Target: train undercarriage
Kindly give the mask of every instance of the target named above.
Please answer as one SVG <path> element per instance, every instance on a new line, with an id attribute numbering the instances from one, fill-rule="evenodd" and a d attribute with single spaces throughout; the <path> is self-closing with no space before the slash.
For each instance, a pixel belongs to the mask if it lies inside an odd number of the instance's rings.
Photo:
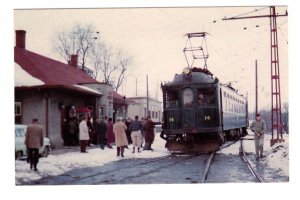
<path id="1" fill-rule="evenodd" d="M 195 133 L 191 134 L 173 134 L 175 135 L 170 134 L 166 134 L 162 130 L 160 137 L 167 141 L 166 142 L 165 147 L 170 151 L 178 153 L 198 153 L 203 154 L 213 152 L 219 149 L 222 144 L 229 140 L 237 140 L 241 137 L 247 135 L 247 131 L 245 127 L 241 129 L 236 129 L 225 131 L 221 133 L 216 133 L 218 132 L 213 133 L 199 134 Z"/>

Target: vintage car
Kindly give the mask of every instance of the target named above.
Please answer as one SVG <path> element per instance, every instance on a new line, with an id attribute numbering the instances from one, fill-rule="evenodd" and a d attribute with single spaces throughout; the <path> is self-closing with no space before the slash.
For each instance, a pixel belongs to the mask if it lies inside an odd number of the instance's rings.
<path id="1" fill-rule="evenodd" d="M 27 156 L 27 149 L 24 142 L 25 141 L 25 137 L 27 126 L 28 125 L 24 125 L 19 124 L 15 125 L 15 158 L 18 160 L 22 159 L 22 158 Z M 49 153 L 50 149 L 50 141 L 48 138 L 44 137 L 44 140 L 43 145 L 39 150 L 39 154 L 42 156 L 47 157 Z"/>

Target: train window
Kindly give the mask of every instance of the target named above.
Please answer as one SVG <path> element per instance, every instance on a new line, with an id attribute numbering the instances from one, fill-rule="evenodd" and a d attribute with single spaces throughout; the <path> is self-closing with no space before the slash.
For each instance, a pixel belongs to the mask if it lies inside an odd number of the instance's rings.
<path id="1" fill-rule="evenodd" d="M 215 103 L 215 88 L 199 88 L 198 91 L 198 97 L 197 101 L 198 105 L 214 105 Z"/>
<path id="2" fill-rule="evenodd" d="M 193 102 L 194 96 L 194 94 L 192 90 L 193 89 L 187 88 L 185 89 L 184 89 L 182 93 L 183 103 L 184 106 L 191 106 Z"/>
<path id="3" fill-rule="evenodd" d="M 178 92 L 176 91 L 167 91 L 166 94 L 166 107 L 172 107 L 177 106 L 179 105 L 178 100 Z"/>

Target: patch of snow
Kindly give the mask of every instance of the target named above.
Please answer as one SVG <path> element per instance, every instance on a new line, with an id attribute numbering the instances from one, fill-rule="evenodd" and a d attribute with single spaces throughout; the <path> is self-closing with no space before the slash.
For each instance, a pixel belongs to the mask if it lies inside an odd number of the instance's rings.
<path id="1" fill-rule="evenodd" d="M 14 83 L 15 87 L 18 86 L 29 86 L 27 87 L 33 86 L 44 85 L 44 82 L 32 76 L 23 69 L 19 64 L 15 63 L 14 64 Z"/>
<path id="2" fill-rule="evenodd" d="M 87 91 L 92 92 L 96 94 L 102 94 L 102 93 L 97 91 L 97 90 L 92 89 L 86 86 L 80 85 L 74 85 L 74 86 L 82 89 Z"/>
<path id="3" fill-rule="evenodd" d="M 285 142 L 279 143 L 277 143 L 271 147 L 270 145 L 270 141 L 272 137 L 271 134 L 265 134 L 264 141 L 264 155 L 267 156 L 260 161 L 261 162 L 265 163 L 268 167 L 276 169 L 280 169 L 282 175 L 289 176 L 289 135 L 287 134 L 283 134 L 283 139 L 285 139 Z M 254 140 L 247 140 L 245 141 L 244 142 L 244 147 L 246 152 L 250 152 L 254 154 L 255 154 L 255 147 Z M 249 131 L 250 135 L 246 137 L 252 137 L 253 139 L 254 135 L 253 132 Z"/>
<path id="4" fill-rule="evenodd" d="M 59 175 L 71 170 L 76 169 L 90 167 L 94 167 L 101 166 L 107 163 L 124 159 L 154 158 L 168 155 L 171 153 L 164 147 L 165 141 L 160 138 L 158 133 L 157 133 L 152 147 L 155 151 L 143 151 L 140 153 L 132 153 L 132 148 L 130 144 L 129 147 L 131 149 L 125 149 L 124 158 L 116 156 L 116 148 L 114 145 L 113 149 L 106 148 L 103 150 L 99 148 L 88 149 L 88 153 L 80 153 L 79 151 L 80 147 L 78 147 L 78 152 L 72 152 L 64 153 L 57 155 L 50 155 L 46 158 L 40 158 L 38 165 L 39 172 L 35 173 L 34 171 L 30 170 L 29 165 L 26 161 L 15 161 L 15 176 L 16 184 L 20 184 L 20 181 L 24 182 L 28 182 L 42 178 L 51 175 Z"/>

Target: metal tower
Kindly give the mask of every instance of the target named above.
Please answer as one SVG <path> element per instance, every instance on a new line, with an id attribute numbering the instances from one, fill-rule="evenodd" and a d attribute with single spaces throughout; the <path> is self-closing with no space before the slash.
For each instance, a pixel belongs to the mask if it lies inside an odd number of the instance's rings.
<path id="1" fill-rule="evenodd" d="M 271 112 L 272 130 L 272 138 L 270 142 L 271 147 L 272 146 L 278 142 L 285 142 L 282 138 L 282 121 L 281 104 L 280 87 L 280 83 L 279 60 L 279 55 L 278 51 L 279 47 L 278 45 L 277 28 L 276 18 L 279 17 L 284 16 L 288 16 L 288 15 L 287 11 L 285 14 L 280 15 L 276 13 L 276 11 L 275 6 L 270 6 L 270 13 L 269 15 L 247 16 L 241 17 L 223 18 L 223 20 L 249 19 L 250 18 L 263 18 L 267 17 L 270 18 L 270 28 L 271 50 L 271 102 L 272 108 Z M 274 131 L 276 131 L 277 138 L 275 140 L 274 137 Z"/>

